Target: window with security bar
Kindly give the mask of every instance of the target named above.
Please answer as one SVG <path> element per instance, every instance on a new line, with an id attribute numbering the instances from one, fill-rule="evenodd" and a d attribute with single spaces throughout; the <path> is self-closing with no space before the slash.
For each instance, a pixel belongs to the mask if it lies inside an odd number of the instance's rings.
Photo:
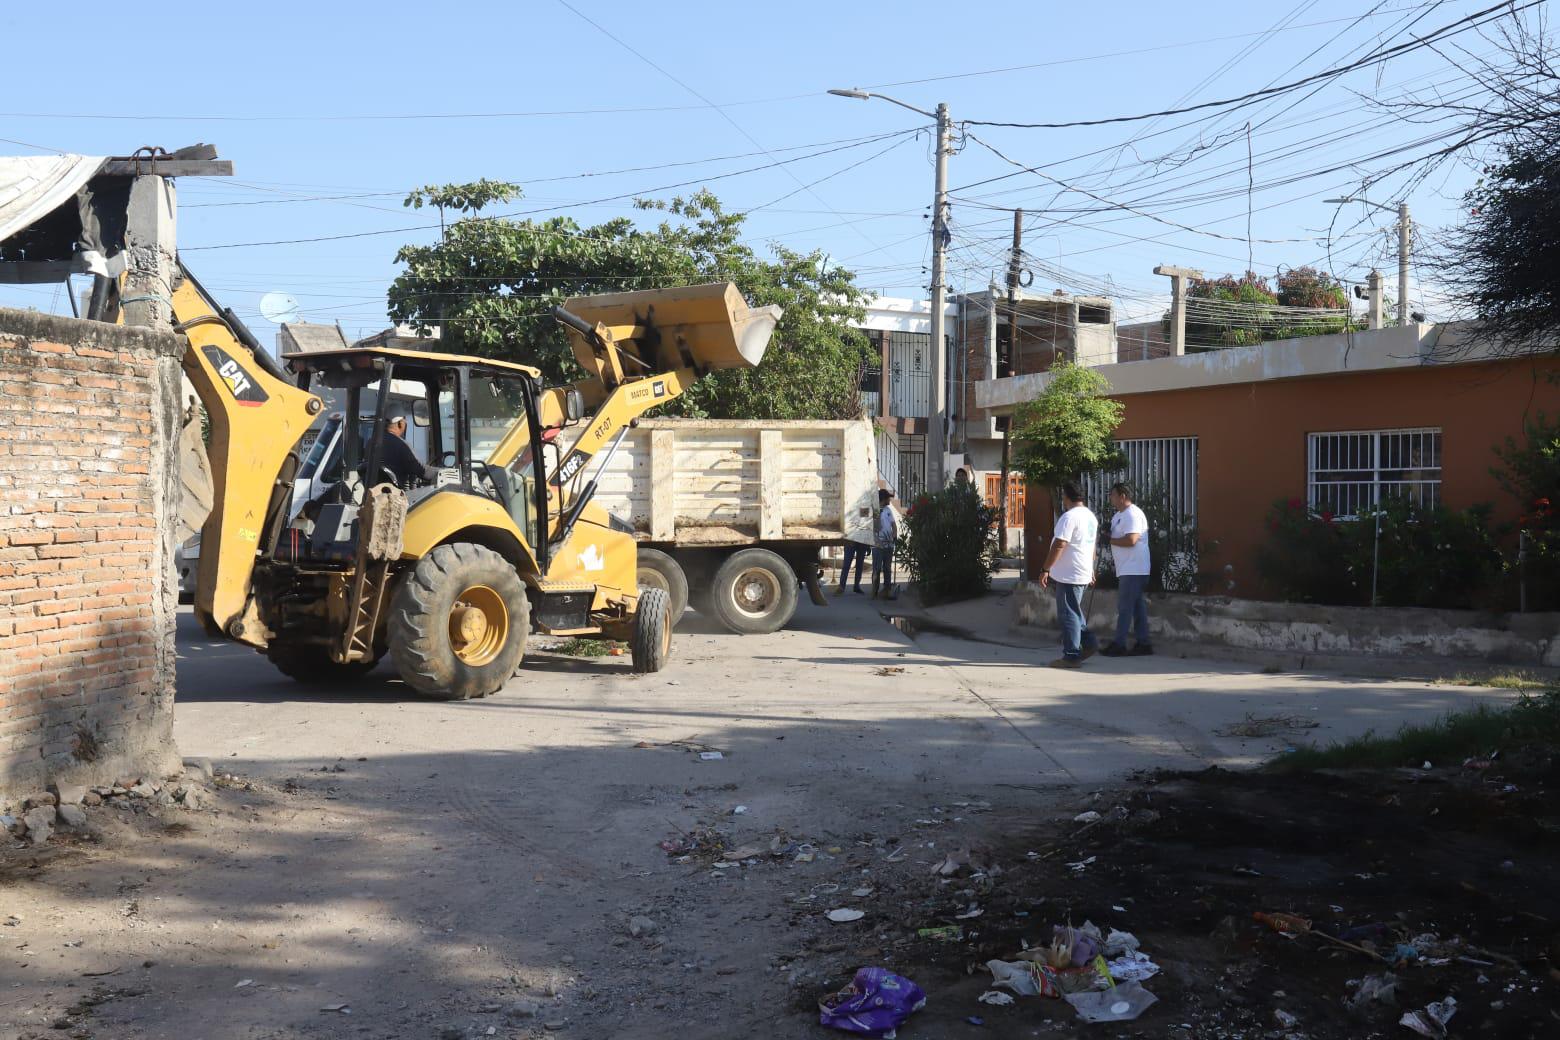
<path id="1" fill-rule="evenodd" d="M 1433 507 L 1440 504 L 1442 435 L 1439 428 L 1394 429 L 1390 430 L 1317 433 L 1308 434 L 1308 504 L 1313 511 L 1345 520 L 1355 519 L 1388 498 L 1405 499 L 1416 506 Z"/>

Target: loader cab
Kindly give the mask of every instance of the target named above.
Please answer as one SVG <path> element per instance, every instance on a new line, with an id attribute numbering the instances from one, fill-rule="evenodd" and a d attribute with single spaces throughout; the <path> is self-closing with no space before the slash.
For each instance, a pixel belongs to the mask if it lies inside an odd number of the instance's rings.
<path id="1" fill-rule="evenodd" d="M 355 549 L 354 521 L 366 488 L 390 482 L 406 494 L 409 516 L 438 495 L 475 495 L 499 504 L 516 526 L 527 551 L 544 544 L 547 506 L 542 460 L 529 447 L 542 442 L 537 427 L 538 373 L 529 367 L 481 358 L 389 349 L 358 349 L 288 355 L 287 360 L 305 390 L 312 385 L 337 392 L 345 407 L 327 423 L 301 470 L 294 491 L 292 530 L 302 530 L 283 545 L 316 560 L 349 561 Z"/>

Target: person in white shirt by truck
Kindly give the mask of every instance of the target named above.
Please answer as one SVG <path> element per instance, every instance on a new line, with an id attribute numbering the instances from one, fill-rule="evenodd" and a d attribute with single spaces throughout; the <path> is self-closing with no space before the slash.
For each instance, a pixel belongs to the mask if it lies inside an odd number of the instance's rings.
<path id="1" fill-rule="evenodd" d="M 1114 641 L 1101 651 L 1104 656 L 1145 656 L 1153 653 L 1147 608 L 1146 591 L 1151 571 L 1148 522 L 1145 514 L 1133 501 L 1133 490 L 1127 483 L 1115 483 L 1110 490 L 1111 503 L 1115 511 L 1111 518 L 1110 541 L 1118 583 L 1117 620 Z M 1129 628 L 1134 630 L 1135 644 L 1128 650 L 1127 639 Z"/>
<path id="2" fill-rule="evenodd" d="M 898 538 L 898 522 L 892 504 L 893 492 L 886 489 L 879 489 L 879 508 L 875 530 L 876 538 L 873 554 L 872 585 L 871 598 L 878 598 L 881 578 L 882 598 L 893 599 L 897 596 L 893 580 L 893 558 Z"/>
<path id="3" fill-rule="evenodd" d="M 1084 504 L 1082 494 L 1075 483 L 1067 482 L 1061 487 L 1065 510 L 1056 522 L 1053 539 L 1039 580 L 1042 588 L 1055 587 L 1058 622 L 1062 636 L 1063 656 L 1049 663 L 1052 668 L 1077 668 L 1098 650 L 1098 639 L 1089 628 L 1083 605 L 1084 592 L 1095 581 L 1094 567 L 1098 530 L 1098 519 Z"/>

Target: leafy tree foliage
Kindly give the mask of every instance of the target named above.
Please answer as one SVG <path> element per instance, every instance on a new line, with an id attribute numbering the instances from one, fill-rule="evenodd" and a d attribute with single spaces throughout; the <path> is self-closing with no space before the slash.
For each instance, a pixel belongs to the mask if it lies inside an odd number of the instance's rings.
<path id="1" fill-rule="evenodd" d="M 665 214 L 661 223 L 648 229 L 625 217 L 586 228 L 566 216 L 532 220 L 485 212 L 491 205 L 520 198 L 520 186 L 492 181 L 422 188 L 406 198 L 407 207 L 433 207 L 459 214 L 435 244 L 404 246 L 395 259 L 406 267 L 388 291 L 392 318 L 424 331 L 442 327 L 442 349 L 520 361 L 538 366 L 555 383 L 579 377 L 565 334 L 550 317 L 550 308 L 572 296 L 732 280 L 754 307 L 779 303 L 784 312 L 763 363 L 756 369 L 720 371 L 697 383 L 669 409 L 681 414 L 720 418 L 851 418 L 860 414 L 856 378 L 869 350 L 865 336 L 848 324 L 863 317 L 866 299 L 850 271 L 831 265 L 820 252 L 801 253 L 775 244 L 766 259 L 739 238 L 746 216 L 725 211 L 716 196 L 703 190 L 687 198 L 637 201 L 642 211 Z"/>
<path id="2" fill-rule="evenodd" d="M 1029 481 L 1052 488 L 1091 471 L 1124 468 L 1125 459 L 1112 437 L 1123 416 L 1123 405 L 1106 397 L 1109 388 L 1106 380 L 1097 371 L 1062 360 L 1052 367 L 1053 378 L 1038 398 L 1017 408 L 1011 431 L 1016 466 Z"/>
<path id="3" fill-rule="evenodd" d="M 1341 332 L 1351 327 L 1348 297 L 1344 287 L 1329 275 L 1308 265 L 1280 273 L 1275 284 L 1251 271 L 1238 278 L 1232 275 L 1191 280 L 1187 290 L 1189 301 L 1211 301 L 1209 306 L 1188 305 L 1187 343 L 1194 346 L 1232 346 L 1249 345 L 1272 340 Z M 1343 311 L 1336 316 L 1297 314 L 1282 308 L 1325 308 Z M 1169 314 L 1162 321 L 1168 336 Z"/>

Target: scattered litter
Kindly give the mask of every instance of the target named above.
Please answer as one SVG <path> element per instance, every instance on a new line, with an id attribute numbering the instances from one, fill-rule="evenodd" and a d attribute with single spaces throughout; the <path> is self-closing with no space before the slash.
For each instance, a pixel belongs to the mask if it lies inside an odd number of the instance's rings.
<path id="1" fill-rule="evenodd" d="M 794 858 L 794 862 L 801 863 L 812 863 L 815 859 L 815 852 L 809 848 L 798 852 Z"/>
<path id="2" fill-rule="evenodd" d="M 1075 816 L 1073 822 L 1078 823 L 1092 823 L 1099 822 L 1103 817 L 1099 812 L 1091 810 L 1079 814 Z"/>
<path id="3" fill-rule="evenodd" d="M 1395 975 L 1388 973 L 1379 975 L 1367 976 L 1358 981 L 1358 989 L 1344 1001 L 1350 1009 L 1359 1010 L 1374 1002 L 1380 1002 L 1390 1004 L 1396 1003 L 1395 990 L 1398 981 Z"/>
<path id="4" fill-rule="evenodd" d="M 854 889 L 851 894 L 855 897 L 862 898 L 871 896 L 875 890 L 865 887 Z"/>
<path id="5" fill-rule="evenodd" d="M 1081 873 L 1087 869 L 1087 867 L 1095 863 L 1097 858 L 1093 855 L 1085 859 L 1075 862 L 1065 863 L 1067 867 L 1076 873 Z"/>
<path id="6" fill-rule="evenodd" d="M 1284 1029 L 1292 1029 L 1298 1025 L 1298 1018 L 1291 1013 L 1282 1009 L 1275 1009 L 1274 1014 L 1274 1020 L 1276 1025 Z"/>
<path id="7" fill-rule="evenodd" d="M 851 908 L 837 908 L 827 912 L 826 916 L 831 921 L 837 923 L 846 923 L 861 920 L 865 915 L 864 911 Z"/>
<path id="8" fill-rule="evenodd" d="M 903 861 L 906 855 L 905 851 L 903 847 L 898 847 L 890 852 L 885 858 L 885 862 L 894 863 Z"/>
<path id="9" fill-rule="evenodd" d="M 724 759 L 723 753 L 719 751 L 704 751 L 699 753 L 699 759 L 703 761 L 716 761 Z"/>
<path id="10" fill-rule="evenodd" d="M 1134 951 L 1107 961 L 1106 967 L 1110 977 L 1118 981 L 1141 982 L 1159 973 L 1160 967 L 1145 954 Z"/>
<path id="11" fill-rule="evenodd" d="M 254 986 L 254 980 L 251 978 L 240 979 L 235 985 L 234 988 L 244 988 Z"/>
<path id="12" fill-rule="evenodd" d="M 80 974 L 84 977 L 92 977 L 92 978 L 109 976 L 119 973 L 122 969 L 118 966 L 112 968 L 99 970 L 85 971 Z"/>
<path id="13" fill-rule="evenodd" d="M 858 970 L 849 986 L 819 1001 L 819 1021 L 821 1025 L 852 1033 L 873 1037 L 888 1037 L 915 1012 L 925 1006 L 926 998 L 921 988 L 911 981 L 880 967 L 865 967 Z"/>
<path id="14" fill-rule="evenodd" d="M 1261 738 L 1275 736 L 1289 731 L 1310 729 L 1319 727 L 1319 721 L 1298 715 L 1257 716 L 1248 712 L 1242 721 L 1228 725 L 1215 731 L 1217 735 L 1225 737 Z"/>
<path id="15" fill-rule="evenodd" d="M 993 959 L 986 962 L 986 966 L 993 976 L 993 986 L 1006 988 L 1021 996 L 1060 996 L 1054 980 L 1056 974 L 1048 967 L 1032 961 L 1011 962 Z"/>
<path id="16" fill-rule="evenodd" d="M 980 1003 L 997 1006 L 1009 1006 L 1015 1003 L 1014 997 L 1010 994 L 994 990 L 987 990 L 977 998 Z"/>
<path id="17" fill-rule="evenodd" d="M 1264 924 L 1276 932 L 1288 935 L 1303 934 L 1311 931 L 1311 922 L 1297 915 L 1288 913 L 1269 913 L 1257 911 L 1253 915 L 1253 919 L 1260 923 Z"/>
<path id="18" fill-rule="evenodd" d="M 963 912 L 955 915 L 955 920 L 967 920 L 980 917 L 984 913 L 983 909 L 972 904 Z"/>
<path id="19" fill-rule="evenodd" d="M 902 674 L 907 670 L 902 666 L 886 666 L 874 669 L 874 674 L 881 676 L 890 676 Z"/>
<path id="20" fill-rule="evenodd" d="M 1159 999 L 1136 982 L 1126 982 L 1112 989 L 1066 994 L 1065 998 L 1075 1009 L 1082 1020 L 1089 1022 L 1129 1021 L 1137 1018 L 1144 1011 Z"/>
<path id="21" fill-rule="evenodd" d="M 1140 947 L 1140 941 L 1131 933 L 1112 929 L 1105 939 L 1101 952 L 1107 957 L 1118 957 L 1124 954 L 1135 953 Z"/>
<path id="22" fill-rule="evenodd" d="M 984 1019 L 979 1016 L 972 1015 L 966 1017 L 964 1021 L 969 1024 L 977 1026 L 984 1026 Z"/>
<path id="23" fill-rule="evenodd" d="M 346 1015 L 352 1014 L 349 1003 L 337 1003 L 323 1006 L 319 1010 L 323 1013 L 338 1013 Z"/>
<path id="24" fill-rule="evenodd" d="M 1399 1024 L 1407 1027 L 1423 1036 L 1438 1040 L 1447 1036 L 1447 1024 L 1456 1012 L 1456 1001 L 1454 997 L 1448 996 L 1445 1000 L 1432 1003 L 1421 1010 L 1408 1012 L 1401 1017 Z"/>
<path id="25" fill-rule="evenodd" d="M 920 928 L 917 932 L 918 937 L 925 939 L 936 939 L 940 941 L 959 941 L 962 937 L 962 929 L 954 924 L 945 926 Z"/>
<path id="26" fill-rule="evenodd" d="M 748 807 L 745 805 L 737 805 L 732 810 L 732 815 L 744 815 L 748 813 Z"/>

